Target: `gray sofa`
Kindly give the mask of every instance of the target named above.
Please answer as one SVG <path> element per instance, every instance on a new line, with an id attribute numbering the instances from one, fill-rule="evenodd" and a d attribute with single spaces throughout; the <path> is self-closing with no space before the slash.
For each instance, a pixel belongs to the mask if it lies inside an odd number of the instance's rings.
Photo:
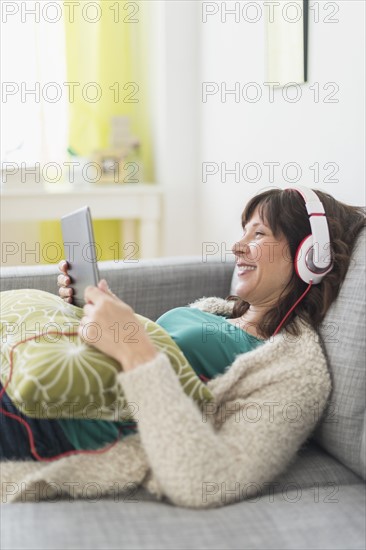
<path id="1" fill-rule="evenodd" d="M 333 382 L 331 401 L 313 433 L 299 451 L 296 459 L 288 469 L 272 483 L 268 492 L 259 493 L 257 497 L 214 509 L 201 511 L 176 507 L 165 502 L 156 502 L 152 495 L 140 489 L 133 497 L 98 500 L 45 502 L 34 504 L 1 504 L 1 549 L 118 549 L 354 549 L 365 548 L 365 302 L 365 233 L 358 241 L 351 265 L 337 301 L 333 305 L 322 326 L 321 334 Z M 214 260 L 205 264 L 200 257 L 175 257 L 130 263 L 100 263 L 101 275 L 108 280 L 112 289 L 137 312 L 154 319 L 170 308 L 185 305 L 202 296 L 228 296 L 233 278 L 233 264 Z M 8 268 L 2 269 L 1 290 L 20 288 L 37 288 L 56 293 L 56 266 Z"/>

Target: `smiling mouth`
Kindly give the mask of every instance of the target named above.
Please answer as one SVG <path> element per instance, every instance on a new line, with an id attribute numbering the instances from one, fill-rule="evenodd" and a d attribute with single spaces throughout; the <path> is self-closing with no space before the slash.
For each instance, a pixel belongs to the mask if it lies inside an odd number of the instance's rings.
<path id="1" fill-rule="evenodd" d="M 238 276 L 242 276 L 246 274 L 255 270 L 257 268 L 255 267 L 240 267 L 238 271 Z"/>

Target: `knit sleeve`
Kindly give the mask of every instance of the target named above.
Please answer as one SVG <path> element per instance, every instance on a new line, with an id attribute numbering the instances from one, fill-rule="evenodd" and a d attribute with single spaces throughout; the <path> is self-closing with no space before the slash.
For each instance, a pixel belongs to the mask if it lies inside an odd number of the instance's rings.
<path id="1" fill-rule="evenodd" d="M 194 308 L 211 313 L 227 317 L 231 316 L 235 301 L 228 301 L 222 298 L 213 296 L 214 297 L 203 297 L 198 299 L 188 305 L 189 307 Z"/>
<path id="2" fill-rule="evenodd" d="M 176 505 L 197 508 L 217 507 L 231 502 L 248 498 L 259 492 L 286 468 L 314 427 L 324 406 L 329 390 L 327 382 L 289 375 L 252 393 L 250 397 L 222 403 L 218 411 L 213 403 L 203 411 L 184 393 L 166 355 L 161 351 L 154 360 L 118 375 L 129 402 L 135 403 L 135 415 L 142 443 L 152 470 L 164 494 Z"/>

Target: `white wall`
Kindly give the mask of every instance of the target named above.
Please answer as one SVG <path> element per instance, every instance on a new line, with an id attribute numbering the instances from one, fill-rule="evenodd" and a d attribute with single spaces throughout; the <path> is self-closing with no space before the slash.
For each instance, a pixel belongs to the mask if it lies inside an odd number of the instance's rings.
<path id="1" fill-rule="evenodd" d="M 263 14 L 258 22 L 248 22 L 241 13 L 254 1 L 201 2 L 181 0 L 150 0 L 152 17 L 151 80 L 154 93 L 152 103 L 157 180 L 166 188 L 165 210 L 162 232 L 162 255 L 200 254 L 206 243 L 213 242 L 218 254 L 225 253 L 240 235 L 240 214 L 247 200 L 255 193 L 269 186 L 284 187 L 296 182 L 331 193 L 338 199 L 353 204 L 366 205 L 364 163 L 364 50 L 364 28 L 365 2 L 356 0 L 310 2 L 309 39 L 308 83 L 301 87 L 302 98 L 295 102 L 285 101 L 281 88 L 275 92 L 271 103 L 266 80 L 266 60 L 265 9 L 262 0 L 256 2 Z M 221 89 L 242 88 L 251 81 L 263 95 L 256 103 L 248 101 L 255 90 L 254 85 L 236 102 L 233 95 L 227 95 L 225 102 L 219 92 L 202 101 L 202 85 L 210 81 Z M 240 174 L 238 182 L 228 173 L 225 183 L 221 163 L 233 170 L 237 162 L 241 171 L 253 163 L 246 176 Z M 222 21 L 225 7 L 232 10 L 238 3 L 241 14 L 239 22 L 235 22 L 235 16 L 227 14 L 226 22 Z M 218 173 L 203 180 L 202 173 L 203 162 L 218 168 Z M 203 20 L 203 13 L 207 7 L 219 12 Z M 280 163 L 274 169 L 274 179 L 270 179 L 270 167 L 264 163 Z M 246 13 L 247 19 L 255 19 L 254 9 L 250 7 Z M 318 87 L 319 100 L 315 102 L 315 82 Z M 319 182 L 314 173 L 319 168 Z M 252 182 L 260 172 L 259 182 Z M 318 7 L 319 22 L 314 11 Z M 287 92 L 292 99 L 294 89 Z M 282 7 L 289 1 L 281 0 Z"/>
<path id="2" fill-rule="evenodd" d="M 159 0 L 144 2 L 144 9 L 149 8 L 151 29 L 149 75 L 152 92 L 151 107 L 153 130 L 154 157 L 156 168 L 156 181 L 165 187 L 164 200 L 164 212 L 161 235 L 162 240 L 161 251 L 162 256 L 200 254 L 199 223 L 200 211 L 198 202 L 200 186 L 199 179 L 199 167 L 200 89 L 199 83 L 200 21 L 200 9 L 199 2 L 182 0 L 167 1 Z"/>
<path id="3" fill-rule="evenodd" d="M 225 184 L 220 173 L 207 178 L 207 183 L 200 181 L 201 227 L 201 241 L 225 242 L 228 246 L 240 236 L 240 214 L 248 198 L 260 190 L 271 185 L 282 187 L 289 185 L 282 176 L 282 169 L 289 163 L 298 163 L 303 173 L 298 183 L 329 192 L 338 199 L 351 204 L 365 205 L 364 142 L 364 84 L 365 80 L 364 37 L 365 3 L 357 0 L 349 0 L 330 3 L 339 6 L 339 13 L 331 18 L 339 19 L 339 23 L 325 23 L 323 18 L 331 16 L 331 10 L 325 11 L 325 2 L 309 2 L 319 5 L 320 22 L 314 23 L 314 13 L 310 10 L 309 55 L 309 82 L 302 86 L 302 99 L 295 103 L 284 102 L 281 89 L 276 91 L 273 104 L 269 102 L 268 88 L 262 85 L 266 81 L 265 64 L 265 27 L 263 18 L 255 24 L 242 20 L 237 24 L 232 16 L 223 24 L 219 13 L 200 25 L 202 51 L 200 73 L 202 82 L 226 83 L 228 88 L 233 88 L 238 81 L 241 85 L 256 81 L 263 91 L 262 99 L 255 103 L 250 103 L 242 98 L 237 104 L 231 94 L 224 103 L 218 94 L 207 98 L 207 102 L 201 104 L 201 136 L 200 162 L 226 163 L 231 169 L 237 161 L 242 167 L 248 163 L 258 163 L 262 169 L 262 178 L 255 184 L 241 177 L 238 184 L 233 176 L 228 176 Z M 332 82 L 340 88 L 334 97 L 339 103 L 324 103 L 325 97 L 334 90 L 334 84 L 324 91 L 324 86 Z M 264 162 L 278 162 L 275 181 L 269 182 L 269 169 L 264 166 Z M 335 163 L 339 168 L 333 178 L 338 182 L 328 182 L 325 176 L 331 176 L 332 166 L 322 169 L 326 163 Z M 310 88 L 316 81 L 320 85 L 320 102 L 314 102 L 314 93 Z M 320 181 L 315 183 L 314 174 L 310 167 L 319 162 Z M 296 173 L 289 169 L 288 175 L 291 179 Z M 248 13 L 248 18 L 254 18 L 254 12 Z M 229 8 L 235 2 L 225 2 Z M 253 170 L 247 179 L 255 177 Z M 241 6 L 248 2 L 240 2 Z"/>

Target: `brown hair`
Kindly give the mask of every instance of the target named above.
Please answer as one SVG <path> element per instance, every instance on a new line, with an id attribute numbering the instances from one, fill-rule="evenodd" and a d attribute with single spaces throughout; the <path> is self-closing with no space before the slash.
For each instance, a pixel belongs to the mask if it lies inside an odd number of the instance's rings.
<path id="1" fill-rule="evenodd" d="M 348 269 L 352 253 L 359 233 L 366 224 L 365 212 L 363 208 L 349 205 L 341 202 L 323 191 L 313 190 L 323 204 L 327 219 L 330 237 L 333 268 L 318 285 L 313 285 L 309 291 L 287 318 L 281 328 L 293 336 L 299 336 L 299 332 L 294 322 L 296 315 L 311 325 L 314 329 L 318 328 L 325 316 L 330 306 L 337 296 Z M 246 205 L 242 215 L 242 221 L 245 225 L 251 218 L 256 208 L 262 221 L 266 220 L 275 238 L 279 238 L 281 234 L 285 236 L 289 244 L 292 261 L 294 261 L 296 250 L 303 239 L 312 232 L 304 200 L 296 190 L 289 190 L 272 189 L 254 196 Z M 267 312 L 256 326 L 257 331 L 265 338 L 269 338 L 273 333 L 284 317 L 308 286 L 296 273 L 294 268 L 291 279 L 282 292 L 277 305 Z M 249 309 L 250 304 L 235 295 L 228 295 L 225 300 L 235 302 L 231 318 L 239 318 Z"/>

